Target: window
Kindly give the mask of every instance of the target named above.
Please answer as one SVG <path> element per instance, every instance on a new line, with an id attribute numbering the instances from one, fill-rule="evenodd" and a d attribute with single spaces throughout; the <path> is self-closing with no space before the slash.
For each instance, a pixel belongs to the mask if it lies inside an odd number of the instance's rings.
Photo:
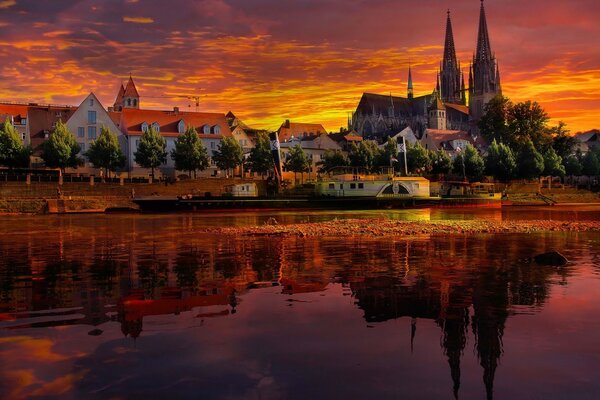
<path id="1" fill-rule="evenodd" d="M 127 101 L 127 105 L 130 106 L 131 106 L 131 98 L 128 98 Z"/>
<path id="2" fill-rule="evenodd" d="M 206 134 L 210 134 L 210 126 L 208 125 L 204 125 L 203 129 L 203 133 Z"/>
<path id="3" fill-rule="evenodd" d="M 88 111 L 88 124 L 96 124 L 96 111 Z"/>
<path id="4" fill-rule="evenodd" d="M 355 183 L 351 183 L 350 185 L 350 189 L 356 189 L 356 184 Z"/>
<path id="5" fill-rule="evenodd" d="M 341 191 L 342 189 L 343 191 L 343 184 L 341 184 L 339 186 Z"/>
<path id="6" fill-rule="evenodd" d="M 184 133 L 185 131 L 185 122 L 182 120 L 180 120 L 178 124 L 178 133 Z"/>
<path id="7" fill-rule="evenodd" d="M 21 124 L 24 125 L 28 124 L 27 123 L 27 118 L 22 118 L 21 120 Z"/>
<path id="8" fill-rule="evenodd" d="M 94 105 L 94 100 L 95 99 L 91 98 L 89 100 L 89 106 L 93 107 Z"/>
<path id="9" fill-rule="evenodd" d="M 216 148 L 215 143 L 216 142 L 210 142 L 210 147 L 211 149 L 215 149 Z"/>
<path id="10" fill-rule="evenodd" d="M 78 144 L 80 148 L 80 152 L 82 155 L 85 151 L 85 143 L 81 142 L 78 142 Z"/>
<path id="11" fill-rule="evenodd" d="M 136 140 L 135 143 L 135 148 L 138 149 L 139 145 L 139 140 Z"/>
<path id="12" fill-rule="evenodd" d="M 141 124 L 141 128 L 142 132 L 147 132 L 148 130 L 148 123 L 144 122 Z"/>
<path id="13" fill-rule="evenodd" d="M 88 139 L 96 139 L 96 127 L 94 126 L 88 126 Z"/>
<path id="14" fill-rule="evenodd" d="M 358 183 L 358 188 L 360 189 L 364 189 L 364 183 Z"/>
<path id="15" fill-rule="evenodd" d="M 83 127 L 78 127 L 77 130 L 77 136 L 78 138 L 82 138 L 85 137 L 85 128 Z"/>
<path id="16" fill-rule="evenodd" d="M 220 127 L 217 125 L 216 124 L 213 128 L 213 133 L 216 134 L 220 134 L 221 132 Z"/>
<path id="17" fill-rule="evenodd" d="M 60 111 L 57 111 L 55 114 L 56 118 L 60 118 L 62 115 Z"/>
<path id="18" fill-rule="evenodd" d="M 135 99 L 133 99 L 133 106 L 136 107 L 137 105 L 137 100 Z"/>
<path id="19" fill-rule="evenodd" d="M 155 123 L 152 123 L 152 126 L 155 131 L 155 132 L 159 133 L 160 131 L 160 126 L 157 122 L 153 122 Z"/>
<path id="20" fill-rule="evenodd" d="M 331 182 L 328 186 L 329 189 L 334 189 L 335 187 L 336 186 L 332 183 Z"/>

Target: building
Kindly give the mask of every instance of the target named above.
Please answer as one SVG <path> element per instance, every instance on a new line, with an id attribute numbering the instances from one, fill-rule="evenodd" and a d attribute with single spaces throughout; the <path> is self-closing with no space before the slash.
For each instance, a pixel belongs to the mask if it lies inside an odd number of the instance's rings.
<path id="1" fill-rule="evenodd" d="M 73 106 L 43 105 L 32 104 L 28 108 L 28 116 L 27 118 L 29 142 L 32 147 L 33 152 L 32 163 L 32 167 L 38 167 L 43 165 L 43 161 L 40 157 L 42 153 L 42 144 L 49 138 L 51 133 L 54 129 L 58 121 L 66 123 L 73 113 L 76 111 L 77 107 Z"/>
<path id="2" fill-rule="evenodd" d="M 327 134 L 323 134 L 316 136 L 309 136 L 297 137 L 281 143 L 281 156 L 284 163 L 284 173 L 289 171 L 285 171 L 285 160 L 287 160 L 290 149 L 299 144 L 309 158 L 311 163 L 310 170 L 308 174 L 310 179 L 311 174 L 316 174 L 318 170 L 318 163 L 322 160 L 324 153 L 328 150 L 332 151 L 337 150 L 342 150 L 342 147 Z"/>
<path id="3" fill-rule="evenodd" d="M 374 139 L 380 142 L 407 127 L 411 128 L 417 138 L 422 138 L 426 129 L 478 131 L 476 124 L 482 116 L 485 105 L 496 95 L 501 94 L 500 75 L 497 61 L 491 49 L 483 0 L 481 4 L 477 48 L 472 64 L 469 69 L 469 87 L 466 87 L 464 76 L 460 62 L 457 58 L 450 12 L 447 13 L 444 49 L 439 71 L 431 93 L 415 97 L 412 76 L 412 69 L 409 65 L 406 97 L 368 93 L 363 94 L 349 124 L 351 128 L 366 139 Z"/>
<path id="4" fill-rule="evenodd" d="M 126 154 L 126 140 L 122 133 L 109 114 L 94 94 L 90 93 L 70 116 L 66 123 L 67 128 L 74 134 L 81 149 L 81 156 L 85 159 L 83 155 L 89 148 L 91 144 L 99 135 L 102 128 L 108 129 L 112 134 L 117 135 L 123 154 Z M 92 167 L 86 160 L 84 167 Z"/>
<path id="5" fill-rule="evenodd" d="M 134 154 L 137 150 L 141 136 L 151 126 L 166 140 L 167 162 L 156 170 L 164 176 L 176 176 L 175 165 L 169 154 L 174 149 L 176 139 L 190 127 L 195 128 L 210 157 L 217 150 L 222 138 L 232 135 L 224 113 L 182 112 L 176 106 L 172 111 L 150 110 L 144 110 L 124 107 L 120 115 L 119 128 L 125 136 L 125 154 L 127 158 L 127 169 L 132 176 L 146 176 L 150 175 L 150 170 L 142 168 L 134 162 Z M 205 175 L 216 176 L 220 174 L 213 162 L 210 167 L 201 174 Z"/>
<path id="6" fill-rule="evenodd" d="M 445 150 L 453 159 L 458 152 L 462 150 L 469 144 L 473 145 L 478 151 L 483 152 L 486 146 L 486 143 L 480 135 L 474 135 L 467 131 L 453 130 L 427 129 L 420 141 L 421 145 L 427 150 L 436 151 L 440 149 Z"/>
<path id="7" fill-rule="evenodd" d="M 577 141 L 577 145 L 576 148 L 583 153 L 585 153 L 591 149 L 600 148 L 600 130 L 595 129 L 587 132 L 579 133 L 574 136 Z"/>
<path id="8" fill-rule="evenodd" d="M 320 124 L 310 123 L 298 123 L 290 122 L 290 120 L 286 120 L 280 127 L 277 131 L 280 142 L 284 142 L 293 139 L 309 137 L 314 137 L 318 136 L 322 134 L 328 134 L 324 127 Z"/>
<path id="9" fill-rule="evenodd" d="M 24 104 L 14 103 L 0 103 L 0 124 L 2 124 L 7 120 L 12 124 L 20 135 L 22 140 L 24 144 L 29 144 L 29 139 L 27 127 L 28 127 L 27 120 L 28 110 L 28 106 Z"/>

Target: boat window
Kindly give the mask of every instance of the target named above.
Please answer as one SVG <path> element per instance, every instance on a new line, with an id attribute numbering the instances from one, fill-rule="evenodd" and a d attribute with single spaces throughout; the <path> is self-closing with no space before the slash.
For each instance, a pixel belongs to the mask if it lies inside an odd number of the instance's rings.
<path id="1" fill-rule="evenodd" d="M 334 189 L 334 184 L 332 183 L 329 184 L 329 189 Z"/>
<path id="2" fill-rule="evenodd" d="M 356 184 L 355 183 L 351 183 L 350 185 L 350 189 L 356 189 Z"/>
<path id="3" fill-rule="evenodd" d="M 340 184 L 340 190 L 343 190 L 343 184 Z"/>
<path id="4" fill-rule="evenodd" d="M 364 189 L 364 183 L 358 183 L 358 188 L 360 189 Z"/>

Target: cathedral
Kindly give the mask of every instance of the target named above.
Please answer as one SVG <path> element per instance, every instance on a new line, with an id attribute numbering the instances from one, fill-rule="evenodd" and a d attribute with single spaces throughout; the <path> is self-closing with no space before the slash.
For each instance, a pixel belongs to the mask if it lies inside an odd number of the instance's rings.
<path id="1" fill-rule="evenodd" d="M 481 0 L 477 48 L 469 69 L 468 88 L 460 63 L 456 55 L 450 10 L 447 14 L 444 50 L 434 89 L 431 94 L 414 96 L 412 73 L 410 65 L 408 72 L 407 97 L 364 93 L 349 123 L 349 127 L 368 139 L 381 139 L 396 133 L 407 127 L 411 128 L 418 138 L 422 137 L 426 129 L 467 131 L 475 134 L 477 130 L 477 123 L 483 114 L 484 107 L 492 98 L 501 93 L 500 76 L 497 60 L 491 49 L 483 0 Z"/>

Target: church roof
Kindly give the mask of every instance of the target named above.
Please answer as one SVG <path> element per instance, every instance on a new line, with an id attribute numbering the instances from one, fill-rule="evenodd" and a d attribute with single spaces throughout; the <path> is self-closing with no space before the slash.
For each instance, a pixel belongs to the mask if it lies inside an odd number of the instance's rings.
<path id="1" fill-rule="evenodd" d="M 431 104 L 429 108 L 429 110 L 445 110 L 445 108 L 444 104 L 439 97 L 440 96 L 436 96 L 434 101 Z"/>
<path id="2" fill-rule="evenodd" d="M 444 51 L 444 57 L 443 61 L 445 65 L 450 65 L 457 66 L 457 60 L 454 41 L 453 34 L 452 25 L 450 16 L 450 12 L 448 9 L 447 20 L 446 31 Z"/>
<path id="3" fill-rule="evenodd" d="M 445 107 L 447 108 L 451 108 L 464 114 L 468 115 L 469 113 L 469 107 L 465 105 L 460 104 L 448 103 L 444 103 Z"/>
<path id="4" fill-rule="evenodd" d="M 392 108 L 395 115 L 424 115 L 427 106 L 431 100 L 431 95 L 418 96 L 411 99 L 397 96 L 383 95 L 371 93 L 363 93 L 363 94 L 357 108 L 356 112 L 360 114 L 371 114 L 374 112 L 378 114 L 388 115 Z"/>
<path id="5" fill-rule="evenodd" d="M 127 84 L 125 88 L 123 96 L 126 97 L 138 97 L 139 99 L 139 94 L 137 90 L 134 82 L 131 76 L 130 76 Z"/>
<path id="6" fill-rule="evenodd" d="M 492 59 L 492 54 L 489 36 L 485 11 L 483 1 L 481 1 L 480 17 L 479 24 L 479 29 L 478 34 L 476 56 L 476 60 L 488 60 Z"/>
<path id="7" fill-rule="evenodd" d="M 115 100 L 114 104 L 122 104 L 125 91 L 123 84 L 121 84 L 120 87 L 119 91 Z"/>

